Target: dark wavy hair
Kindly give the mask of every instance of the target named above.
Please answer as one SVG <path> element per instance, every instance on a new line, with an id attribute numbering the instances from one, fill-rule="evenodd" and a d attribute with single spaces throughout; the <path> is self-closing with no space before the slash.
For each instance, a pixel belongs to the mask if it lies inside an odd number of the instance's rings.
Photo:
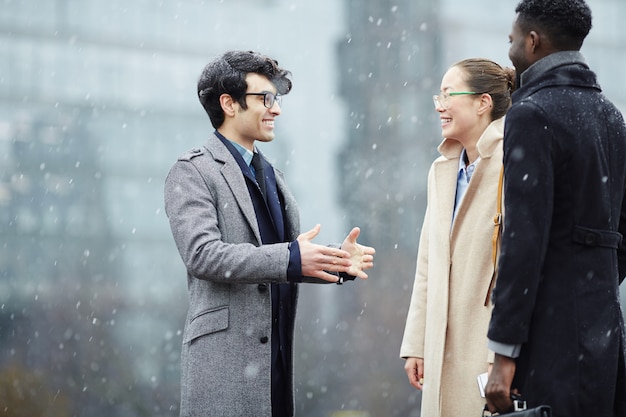
<path id="1" fill-rule="evenodd" d="M 592 27 L 592 15 L 590 9 L 584 0 L 521 0 L 514 11 L 518 14 L 517 22 L 524 31 L 538 29 L 547 36 L 554 47 L 559 50 L 579 50 Z"/>
<path id="2" fill-rule="evenodd" d="M 488 59 L 480 58 L 469 58 L 456 63 L 451 67 L 457 67 L 464 72 L 464 79 L 471 91 L 483 93 L 487 93 L 491 96 L 493 107 L 491 111 L 491 121 L 504 117 L 511 104 L 511 94 L 515 87 L 515 69 L 504 67 Z"/>
<path id="3" fill-rule="evenodd" d="M 247 73 L 255 73 L 267 77 L 275 86 L 278 94 L 283 95 L 288 94 L 292 88 L 291 75 L 290 71 L 280 68 L 277 61 L 269 57 L 253 51 L 228 51 L 207 64 L 203 70 L 197 85 L 197 91 L 200 102 L 208 115 L 214 128 L 219 128 L 223 123 L 225 119 L 219 99 L 222 94 L 228 94 L 242 106 L 243 110 L 247 108 L 245 93 L 247 89 L 246 77 Z"/>

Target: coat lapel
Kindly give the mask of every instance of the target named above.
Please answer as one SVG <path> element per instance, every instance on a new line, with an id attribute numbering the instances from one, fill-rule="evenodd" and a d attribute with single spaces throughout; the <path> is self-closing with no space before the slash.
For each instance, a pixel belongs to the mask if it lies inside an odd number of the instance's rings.
<path id="1" fill-rule="evenodd" d="M 261 238 L 256 215 L 245 180 L 244 176 L 256 181 L 249 169 L 242 158 L 237 159 L 220 139 L 213 134 L 208 140 L 207 149 L 215 160 L 223 164 L 221 172 L 244 216 L 260 243 Z M 287 225 L 287 230 L 299 231 L 299 225 L 297 219 L 293 219 L 293 209 L 297 209 L 280 172 L 276 172 L 272 165 L 268 163 L 263 154 L 261 154 L 267 179 L 266 183 L 268 199 L 267 205 L 274 223 L 273 225 L 281 241 L 285 238 L 285 221 Z M 285 216 L 284 220 L 281 206 L 281 197 L 285 202 Z M 286 237 L 291 239 L 291 235 Z"/>
<path id="2" fill-rule="evenodd" d="M 454 159 L 440 159 L 434 164 L 435 188 L 438 197 L 432 200 L 439 202 L 439 207 L 431 213 L 431 216 L 436 216 L 438 224 L 442 225 L 442 230 L 451 230 L 452 216 L 454 210 L 454 206 L 456 193 L 456 181 L 458 170 L 458 158 Z"/>
<path id="3" fill-rule="evenodd" d="M 462 202 L 457 213 L 455 220 L 451 230 L 451 240 L 453 240 L 458 228 L 457 224 L 465 218 L 470 205 L 480 192 L 478 184 L 483 184 L 483 177 L 492 178 L 497 178 L 498 173 L 502 164 L 501 154 L 496 152 L 500 149 L 500 143 L 503 136 L 504 118 L 501 118 L 492 122 L 485 130 L 479 139 L 476 145 L 480 157 L 480 161 L 477 165 Z M 494 161 L 493 155 L 498 155 L 499 159 Z M 458 169 L 458 157 L 456 161 Z"/>
<path id="4" fill-rule="evenodd" d="M 225 181 L 228 185 L 239 207 L 250 227 L 253 231 L 260 244 L 261 238 L 254 209 L 243 174 L 245 172 L 253 179 L 249 170 L 244 170 L 219 138 L 213 135 L 208 139 L 207 149 L 214 159 L 214 160 L 223 164 L 220 171 Z"/>
<path id="5" fill-rule="evenodd" d="M 279 198 L 284 210 L 284 231 L 286 235 L 285 238 L 288 241 L 292 241 L 298 236 L 300 232 L 299 213 L 296 201 L 288 188 L 282 172 L 274 168 L 273 172 L 275 175 L 276 185 Z"/>

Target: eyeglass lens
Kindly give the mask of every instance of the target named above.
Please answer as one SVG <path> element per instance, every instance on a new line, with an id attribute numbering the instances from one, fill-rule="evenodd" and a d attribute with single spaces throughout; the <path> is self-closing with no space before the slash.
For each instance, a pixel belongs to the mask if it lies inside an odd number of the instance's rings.
<path id="1" fill-rule="evenodd" d="M 433 96 L 433 100 L 434 102 L 435 108 L 441 107 L 445 109 L 447 109 L 448 105 L 448 98 L 449 98 L 448 94 L 444 93 L 441 93 L 443 94 Z"/>
<path id="2" fill-rule="evenodd" d="M 275 102 L 276 102 L 280 105 L 282 101 L 282 97 L 281 97 L 269 92 L 264 94 L 264 106 L 268 108 L 272 108 Z"/>

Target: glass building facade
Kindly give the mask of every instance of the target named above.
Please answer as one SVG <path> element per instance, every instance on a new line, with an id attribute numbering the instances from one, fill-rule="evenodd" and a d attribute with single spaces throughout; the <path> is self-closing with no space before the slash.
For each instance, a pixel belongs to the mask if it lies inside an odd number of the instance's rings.
<path id="1" fill-rule="evenodd" d="M 515 2 L 443 0 L 356 0 L 307 2 L 295 0 L 192 0 L 186 1 L 0 0 L 0 209 L 0 411 L 13 416 L 177 416 L 180 340 L 187 306 L 185 272 L 172 239 L 163 207 L 163 181 L 176 157 L 188 149 L 202 145 L 213 130 L 195 95 L 197 78 L 209 59 L 227 49 L 254 49 L 272 56 L 293 72 L 294 89 L 285 99 L 277 125 L 277 140 L 261 148 L 284 173 L 300 205 L 303 231 L 321 223 L 320 243 L 339 242 L 354 224 L 363 227 L 362 242 L 377 247 L 377 264 L 368 281 L 336 286 L 302 286 L 296 345 L 297 416 L 419 416 L 420 393 L 409 387 L 398 354 L 412 282 L 417 240 L 425 203 L 426 173 L 441 138 L 431 99 L 447 66 L 469 56 L 485 56 L 508 66 L 508 38 Z M 590 0 L 595 24 L 583 50 L 609 97 L 626 111 L 626 84 L 617 81 L 626 55 L 619 17 L 626 14 L 626 4 L 617 0 Z"/>

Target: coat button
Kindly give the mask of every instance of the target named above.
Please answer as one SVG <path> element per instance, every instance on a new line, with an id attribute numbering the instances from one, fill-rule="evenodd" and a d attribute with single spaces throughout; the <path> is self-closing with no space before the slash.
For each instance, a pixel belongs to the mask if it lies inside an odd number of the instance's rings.
<path id="1" fill-rule="evenodd" d="M 268 285 L 264 283 L 262 283 L 258 285 L 258 291 L 262 293 L 266 292 L 268 288 Z"/>
<path id="2" fill-rule="evenodd" d="M 262 344 L 266 344 L 269 340 L 270 339 L 266 336 L 262 336 L 260 339 L 260 341 Z"/>

